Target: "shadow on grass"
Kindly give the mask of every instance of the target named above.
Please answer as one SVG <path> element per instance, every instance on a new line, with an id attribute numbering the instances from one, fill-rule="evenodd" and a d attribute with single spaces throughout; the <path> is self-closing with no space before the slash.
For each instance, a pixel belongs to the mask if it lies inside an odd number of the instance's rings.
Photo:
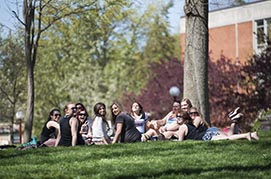
<path id="1" fill-rule="evenodd" d="M 185 176 L 194 175 L 199 175 L 202 173 L 212 173 L 223 171 L 228 171 L 234 173 L 238 172 L 238 173 L 242 171 L 243 172 L 254 170 L 257 171 L 266 171 L 271 170 L 271 162 L 270 164 L 262 166 L 263 165 L 244 166 L 234 166 L 218 167 L 206 169 L 194 169 L 190 168 L 176 169 L 172 169 L 164 171 L 148 173 L 147 174 L 143 174 L 137 173 L 139 174 L 125 175 L 121 176 L 113 177 L 113 179 L 121 179 L 134 178 L 132 179 L 141 178 L 158 178 L 162 176 L 187 175 Z M 255 174 L 256 176 L 256 171 Z"/>

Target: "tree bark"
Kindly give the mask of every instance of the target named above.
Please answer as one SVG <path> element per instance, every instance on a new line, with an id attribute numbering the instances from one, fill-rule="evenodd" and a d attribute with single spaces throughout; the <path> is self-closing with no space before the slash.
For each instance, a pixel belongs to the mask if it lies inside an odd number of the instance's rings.
<path id="1" fill-rule="evenodd" d="M 208 0 L 186 0 L 185 3 L 186 27 L 185 57 L 184 62 L 184 97 L 189 98 L 194 106 L 200 109 L 201 112 L 208 123 L 210 123 L 209 114 L 208 86 Z"/>
<path id="2" fill-rule="evenodd" d="M 28 91 L 27 106 L 26 117 L 24 130 L 23 141 L 24 143 L 28 142 L 31 138 L 32 128 L 33 124 L 34 108 L 34 71 L 35 59 L 31 59 L 36 57 L 34 56 L 33 55 L 33 49 L 34 47 L 33 42 L 34 36 L 33 31 L 31 32 L 32 27 L 33 29 L 34 15 L 35 8 L 32 1 L 24 0 L 24 9 L 23 14 L 24 12 L 25 38 L 25 58 L 27 69 L 27 93 Z"/>

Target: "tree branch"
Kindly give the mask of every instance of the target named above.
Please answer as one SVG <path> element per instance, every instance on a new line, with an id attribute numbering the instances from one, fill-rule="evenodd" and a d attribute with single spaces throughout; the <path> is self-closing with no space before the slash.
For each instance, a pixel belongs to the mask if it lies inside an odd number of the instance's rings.
<path id="1" fill-rule="evenodd" d="M 25 26 L 25 24 L 19 17 L 15 11 L 12 11 L 12 12 L 17 20 L 23 25 Z"/>

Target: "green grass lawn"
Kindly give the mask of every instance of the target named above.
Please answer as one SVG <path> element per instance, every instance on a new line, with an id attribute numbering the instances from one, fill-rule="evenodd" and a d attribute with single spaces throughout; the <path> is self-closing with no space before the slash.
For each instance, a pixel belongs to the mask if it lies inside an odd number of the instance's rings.
<path id="1" fill-rule="evenodd" d="M 0 150 L 0 178 L 84 178 L 112 178 L 116 179 L 127 178 L 226 178 L 271 178 L 271 132 L 266 133 L 260 133 L 260 141 L 254 141 L 241 140 L 237 141 L 211 141 L 207 142 L 199 141 L 187 141 L 181 142 L 167 141 L 163 141 L 129 144 L 120 144 L 103 146 L 65 147 L 49 148 L 39 148 L 26 150 L 22 151 L 14 149 Z"/>

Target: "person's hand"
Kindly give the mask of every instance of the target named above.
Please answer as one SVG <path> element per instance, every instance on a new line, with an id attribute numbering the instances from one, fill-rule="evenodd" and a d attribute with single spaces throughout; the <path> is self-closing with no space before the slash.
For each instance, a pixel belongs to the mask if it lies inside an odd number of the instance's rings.
<path id="1" fill-rule="evenodd" d="M 151 123 L 151 128 L 155 129 L 153 130 L 158 130 L 159 128 L 159 126 L 156 120 L 152 120 Z"/>

